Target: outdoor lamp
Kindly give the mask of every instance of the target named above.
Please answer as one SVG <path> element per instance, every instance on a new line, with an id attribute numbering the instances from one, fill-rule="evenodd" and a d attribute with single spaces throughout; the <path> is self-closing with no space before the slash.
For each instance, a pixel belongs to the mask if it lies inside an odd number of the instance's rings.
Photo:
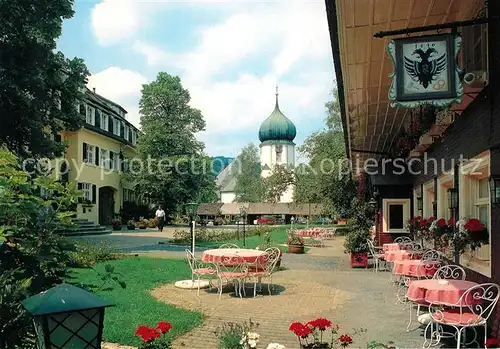
<path id="1" fill-rule="evenodd" d="M 417 196 L 417 210 L 422 211 L 423 211 L 423 199 L 420 195 L 418 198 Z"/>
<path id="2" fill-rule="evenodd" d="M 448 198 L 449 208 L 450 210 L 454 210 L 458 209 L 458 189 L 456 188 L 451 188 L 449 189 L 448 190 Z"/>
<path id="3" fill-rule="evenodd" d="M 377 207 L 377 201 L 372 197 L 368 203 L 371 208 L 375 210 Z"/>
<path id="4" fill-rule="evenodd" d="M 239 208 L 240 214 L 243 219 L 243 245 L 245 248 L 246 244 L 246 229 L 247 211 L 247 207 L 243 206 Z"/>
<path id="5" fill-rule="evenodd" d="M 492 204 L 500 204 L 500 176 L 490 176 L 489 180 L 489 184 L 491 193 L 491 198 Z"/>
<path id="6" fill-rule="evenodd" d="M 21 303 L 27 311 L 32 315 L 39 349 L 74 348 L 81 348 L 100 349 L 104 324 L 104 316 L 105 308 L 113 305 L 113 304 L 83 289 L 67 284 L 60 284 L 25 300 Z"/>
<path id="7" fill-rule="evenodd" d="M 434 215 L 437 215 L 437 201 L 433 201 L 432 204 Z"/>

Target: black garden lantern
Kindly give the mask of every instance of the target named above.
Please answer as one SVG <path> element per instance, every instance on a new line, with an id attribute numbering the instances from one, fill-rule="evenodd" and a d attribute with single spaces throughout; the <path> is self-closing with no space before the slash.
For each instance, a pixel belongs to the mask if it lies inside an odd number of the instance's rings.
<path id="1" fill-rule="evenodd" d="M 448 199 L 449 209 L 453 211 L 457 210 L 458 208 L 458 192 L 457 188 L 451 188 L 449 189 L 448 190 Z"/>
<path id="2" fill-rule="evenodd" d="M 368 203 L 368 204 L 370 207 L 371 208 L 375 211 L 376 211 L 378 207 L 378 203 L 376 199 L 372 197 Z"/>
<path id="3" fill-rule="evenodd" d="M 39 349 L 87 348 L 92 349 L 100 349 L 104 324 L 104 316 L 105 308 L 114 305 L 83 289 L 67 284 L 61 284 L 27 299 L 22 302 L 23 307 L 33 316 L 35 330 L 37 337 L 37 344 Z"/>
<path id="4" fill-rule="evenodd" d="M 417 206 L 417 210 L 421 212 L 422 214 L 423 210 L 423 199 L 420 195 L 419 198 L 418 196 L 416 200 Z"/>
<path id="5" fill-rule="evenodd" d="M 491 200 L 492 204 L 500 204 L 500 176 L 490 176 L 489 181 L 490 190 L 491 194 Z"/>

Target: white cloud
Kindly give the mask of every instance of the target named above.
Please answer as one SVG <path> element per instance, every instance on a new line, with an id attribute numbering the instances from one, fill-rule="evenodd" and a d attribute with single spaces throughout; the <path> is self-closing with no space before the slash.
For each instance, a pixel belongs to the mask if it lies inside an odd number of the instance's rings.
<path id="1" fill-rule="evenodd" d="M 147 79 L 139 73 L 129 70 L 123 69 L 116 67 L 110 67 L 100 72 L 90 75 L 87 86 L 91 89 L 95 88 L 97 93 L 108 99 L 119 104 L 128 111 L 127 118 L 133 124 L 138 127 L 140 121 L 138 104 L 140 97 L 140 93 L 143 84 L 147 83 Z"/>

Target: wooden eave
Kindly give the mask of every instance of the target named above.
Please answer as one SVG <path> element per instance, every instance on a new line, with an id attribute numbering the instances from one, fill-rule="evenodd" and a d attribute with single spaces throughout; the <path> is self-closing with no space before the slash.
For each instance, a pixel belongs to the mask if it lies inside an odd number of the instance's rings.
<path id="1" fill-rule="evenodd" d="M 410 122 L 410 109 L 391 107 L 388 99 L 388 93 L 391 82 L 389 75 L 393 69 L 392 62 L 386 51 L 388 41 L 396 36 L 379 39 L 372 36 L 377 32 L 473 19 L 484 5 L 484 0 L 325 0 L 329 25 L 343 121 L 348 157 L 358 156 L 362 161 L 368 157 L 368 153 L 353 154 L 353 149 L 385 153 L 392 147 L 398 132 Z M 465 106 L 477 95 L 477 90 L 464 96 Z M 458 114 L 464 109 L 462 105 L 454 107 Z M 417 33 L 410 36 L 420 36 L 431 33 Z M 439 128 L 433 132 L 442 132 Z"/>

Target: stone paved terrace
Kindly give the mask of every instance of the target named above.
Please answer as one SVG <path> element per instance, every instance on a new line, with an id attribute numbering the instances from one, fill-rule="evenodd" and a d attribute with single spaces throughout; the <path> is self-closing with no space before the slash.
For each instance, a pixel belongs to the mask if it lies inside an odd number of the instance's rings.
<path id="1" fill-rule="evenodd" d="M 389 273 L 385 272 L 376 273 L 371 269 L 352 269 L 349 265 L 349 257 L 343 253 L 343 238 L 338 237 L 323 248 L 312 248 L 306 255 L 283 255 L 283 265 L 286 269 L 276 273 L 273 281 L 279 294 L 253 297 L 253 289 L 247 289 L 247 298 L 236 298 L 227 291 L 219 302 L 217 294 L 202 291 L 199 298 L 196 291 L 180 290 L 168 284 L 151 291 L 157 299 L 185 308 L 203 312 L 205 317 L 204 325 L 175 340 L 173 344 L 174 349 L 186 348 L 195 349 L 217 349 L 217 341 L 214 331 L 225 322 L 241 322 L 251 319 L 260 325 L 257 331 L 261 336 L 261 348 L 265 348 L 269 342 L 279 342 L 289 348 L 298 348 L 297 340 L 288 330 L 289 324 L 294 321 L 308 321 L 320 316 L 327 318 L 340 325 L 341 330 L 349 331 L 353 328 L 366 328 L 369 332 L 355 338 L 354 347 L 366 347 L 366 343 L 372 340 L 376 340 L 384 342 L 393 341 L 401 348 L 420 348 L 423 342 L 422 329 L 407 333 L 408 310 L 395 303 L 395 290 L 389 285 Z M 184 257 L 183 253 L 172 251 L 143 253 L 152 256 L 168 258 Z"/>

